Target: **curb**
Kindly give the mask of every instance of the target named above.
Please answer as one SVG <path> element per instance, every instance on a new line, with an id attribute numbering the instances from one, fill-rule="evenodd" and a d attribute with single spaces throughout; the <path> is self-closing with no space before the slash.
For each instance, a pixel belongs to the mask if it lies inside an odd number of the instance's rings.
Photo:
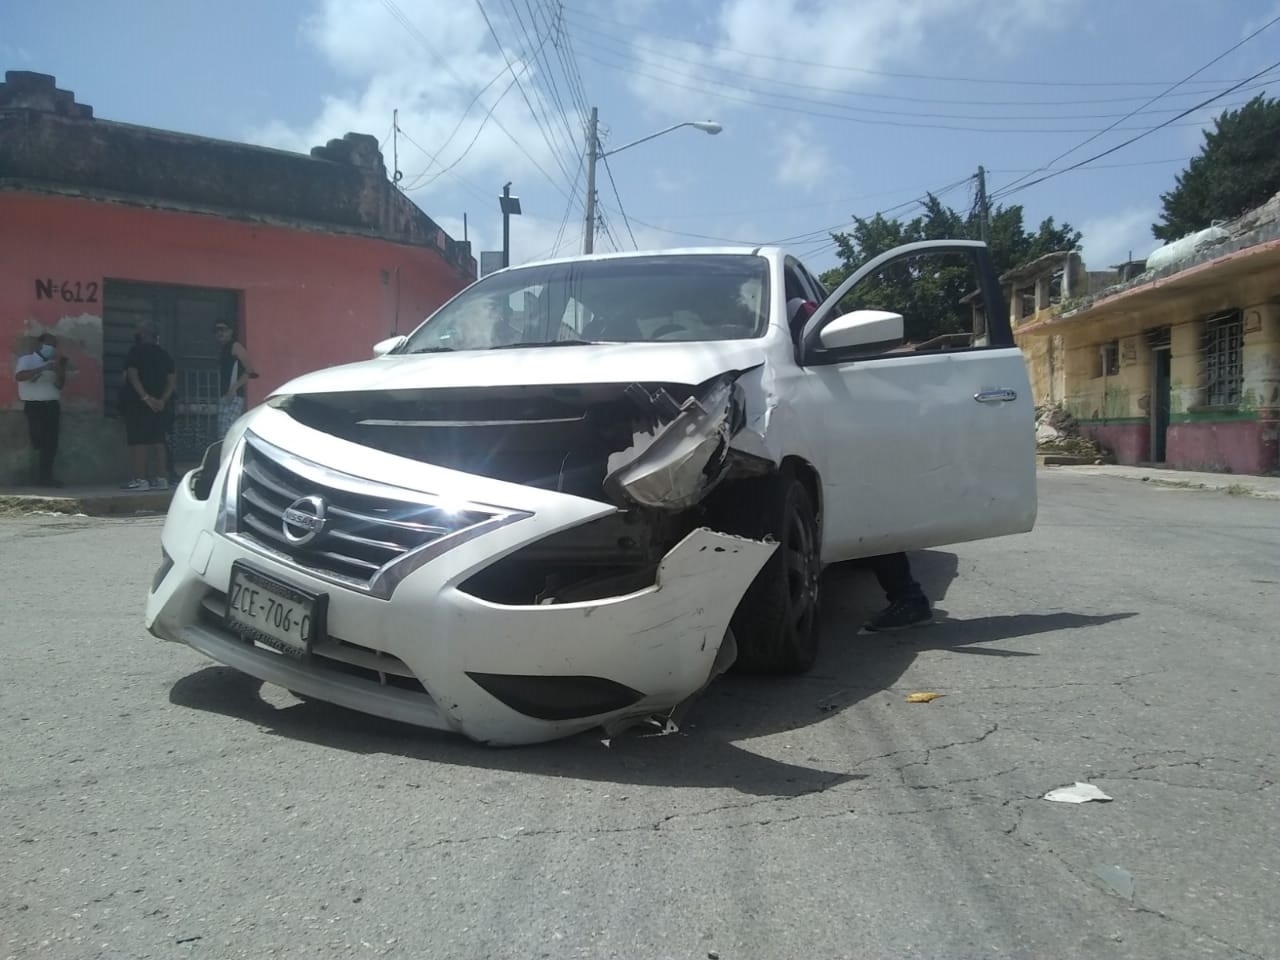
<path id="1" fill-rule="evenodd" d="M 72 515 L 107 516 L 162 515 L 167 512 L 171 497 L 171 491 L 150 491 L 122 495 L 108 494 L 77 495 L 73 494 L 0 494 L 0 515 L 46 514 L 53 513 Z"/>
<path id="2" fill-rule="evenodd" d="M 1109 473 L 1100 471 L 1076 472 L 1080 476 L 1094 476 L 1134 482 L 1148 483 L 1170 488 L 1220 493 L 1230 496 L 1245 496 L 1255 499 L 1280 501 L 1280 490 L 1260 489 L 1238 479 L 1228 483 L 1210 483 L 1149 474 Z"/>
<path id="3" fill-rule="evenodd" d="M 1097 465 L 1097 458 L 1090 458 L 1060 454 L 1037 454 L 1037 463 L 1041 466 L 1074 466 Z"/>
<path id="4" fill-rule="evenodd" d="M 1233 496 L 1245 496 L 1256 499 L 1280 501 L 1280 491 L 1271 491 L 1255 488 L 1246 483 L 1212 484 L 1194 481 L 1185 481 L 1148 475 L 1139 477 L 1124 476 L 1120 478 L 1138 482 L 1147 482 L 1167 487 L 1221 493 Z"/>

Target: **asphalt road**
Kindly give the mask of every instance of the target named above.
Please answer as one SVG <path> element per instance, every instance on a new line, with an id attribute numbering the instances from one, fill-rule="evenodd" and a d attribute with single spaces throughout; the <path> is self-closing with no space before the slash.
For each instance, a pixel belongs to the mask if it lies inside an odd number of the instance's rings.
<path id="1" fill-rule="evenodd" d="M 1113 480 L 1046 474 L 1035 533 L 918 555 L 916 564 L 947 620 L 906 638 L 855 637 L 854 625 L 878 600 L 867 575 L 840 569 L 828 574 L 825 654 L 811 675 L 779 682 L 727 677 L 710 688 L 678 736 L 579 739 L 538 748 L 488 749 L 295 699 L 142 633 L 140 606 L 157 554 L 158 521 L 32 518 L 0 520 L 3 674 L 0 690 L 0 958 L 617 957 L 621 958 L 1048 957 L 1274 957 L 1280 955 L 1280 714 L 1276 697 L 1280 652 L 1280 503 Z M 1046 791 L 1080 780 L 1100 786 L 1114 801 L 1071 805 L 1041 800 Z M 928 705 L 904 701 L 917 690 L 946 694 Z"/>

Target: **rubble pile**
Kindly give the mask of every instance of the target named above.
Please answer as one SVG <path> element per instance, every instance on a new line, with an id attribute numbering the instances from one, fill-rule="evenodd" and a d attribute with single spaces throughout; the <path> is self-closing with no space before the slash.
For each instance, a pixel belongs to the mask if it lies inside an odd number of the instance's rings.
<path id="1" fill-rule="evenodd" d="M 1113 462 L 1112 454 L 1092 439 L 1084 435 L 1076 419 L 1059 405 L 1036 408 L 1036 453 L 1079 458 L 1098 464 Z"/>

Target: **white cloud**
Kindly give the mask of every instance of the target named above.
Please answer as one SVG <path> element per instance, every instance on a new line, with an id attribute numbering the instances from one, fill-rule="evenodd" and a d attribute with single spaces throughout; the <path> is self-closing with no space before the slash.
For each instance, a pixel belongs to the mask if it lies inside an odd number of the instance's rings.
<path id="1" fill-rule="evenodd" d="M 400 0 L 390 9 L 378 0 L 324 0 L 303 26 L 304 36 L 353 87 L 353 92 L 324 96 L 317 116 L 300 126 L 276 123 L 250 132 L 249 138 L 257 143 L 303 152 L 353 130 L 381 137 L 390 131 L 393 111 L 399 109 L 399 124 L 407 137 L 400 140 L 400 167 L 405 176 L 404 185 L 421 184 L 466 153 L 465 169 L 470 177 L 477 171 L 492 172 L 495 180 L 541 178 L 540 167 L 566 190 L 566 178 L 517 88 L 510 88 L 511 76 L 474 4 L 443 0 Z M 515 49 L 519 28 L 494 20 L 513 60 L 533 52 Z M 429 201 L 430 195 L 455 186 L 446 175 L 413 195 L 417 201 Z M 564 156 L 570 132 L 559 125 L 551 135 Z M 531 99 L 538 95 L 529 78 L 535 67 L 521 77 Z M 389 145 L 383 150 L 390 168 L 392 159 Z M 426 153 L 440 152 L 434 163 Z M 484 116 L 497 103 L 488 123 Z M 476 95 L 497 76 L 498 81 Z"/>
<path id="2" fill-rule="evenodd" d="M 1083 251 L 1081 256 L 1090 270 L 1103 270 L 1127 260 L 1131 252 L 1135 258 L 1144 258 L 1161 243 L 1151 237 L 1150 227 L 1160 214 L 1156 208 L 1133 208 L 1113 214 L 1087 220 L 1081 226 Z"/>
<path id="3" fill-rule="evenodd" d="M 1268 11 L 1259 14 L 1256 18 L 1247 20 L 1242 26 L 1240 30 L 1240 35 L 1242 38 L 1251 34 L 1276 17 L 1280 15 L 1280 1 L 1272 5 Z"/>
<path id="4" fill-rule="evenodd" d="M 987 0 L 861 0 L 852 9 L 846 0 L 723 0 L 706 46 L 643 34 L 633 41 L 633 56 L 641 63 L 629 80 L 632 92 L 665 115 L 710 106 L 724 112 L 727 99 L 706 93 L 709 87 L 734 98 L 751 100 L 754 94 L 742 84 L 798 80 L 839 94 L 882 82 L 873 72 L 893 68 L 927 74 L 927 69 L 910 70 L 903 65 L 922 54 L 929 39 L 954 39 L 959 25 L 976 23 L 988 40 L 1007 50 L 1030 30 L 1043 31 L 1047 25 L 1055 23 L 1079 0 L 1013 0 L 994 6 Z"/>
<path id="5" fill-rule="evenodd" d="M 829 186 L 833 175 L 832 162 L 828 150 L 821 144 L 811 124 L 800 123 L 776 135 L 771 150 L 777 162 L 775 177 L 780 185 L 800 188 L 807 191 L 811 191 L 821 186 Z"/>
<path id="6" fill-rule="evenodd" d="M 0 58 L 11 63 L 16 62 L 21 64 L 28 65 L 32 62 L 32 57 L 28 50 L 22 47 L 13 45 L 7 42 L 0 41 Z"/>

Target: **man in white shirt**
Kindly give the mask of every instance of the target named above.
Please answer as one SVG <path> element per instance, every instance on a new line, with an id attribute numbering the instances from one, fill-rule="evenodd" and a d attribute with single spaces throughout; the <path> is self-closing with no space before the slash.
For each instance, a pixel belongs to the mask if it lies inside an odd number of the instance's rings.
<path id="1" fill-rule="evenodd" d="M 48 332 L 38 338 L 35 351 L 18 359 L 15 375 L 28 424 L 31 445 L 38 455 L 38 484 L 42 486 L 62 486 L 54 477 L 53 466 L 58 446 L 60 422 L 60 400 L 67 373 L 67 357 L 57 355 L 57 338 Z"/>

